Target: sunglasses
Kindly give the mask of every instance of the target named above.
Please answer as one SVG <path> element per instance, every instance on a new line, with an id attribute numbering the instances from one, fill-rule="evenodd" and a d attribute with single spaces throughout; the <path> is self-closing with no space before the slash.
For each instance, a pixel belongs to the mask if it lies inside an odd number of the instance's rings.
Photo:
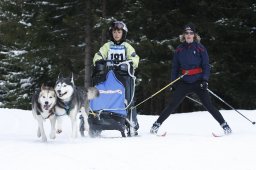
<path id="1" fill-rule="evenodd" d="M 189 32 L 187 31 L 183 33 L 186 35 L 194 35 L 194 32 Z"/>

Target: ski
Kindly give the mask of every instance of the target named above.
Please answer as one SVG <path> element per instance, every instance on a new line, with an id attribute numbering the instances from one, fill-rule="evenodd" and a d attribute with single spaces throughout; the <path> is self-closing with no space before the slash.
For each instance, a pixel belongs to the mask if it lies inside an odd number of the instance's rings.
<path id="1" fill-rule="evenodd" d="M 222 137 L 226 135 L 224 134 L 217 134 L 213 132 L 212 133 L 213 137 Z"/>
<path id="2" fill-rule="evenodd" d="M 156 134 L 156 136 L 161 137 L 165 137 L 167 134 L 167 132 L 165 132 L 161 134 Z"/>
<path id="3" fill-rule="evenodd" d="M 113 137 L 114 136 L 100 136 L 97 138 L 104 139 L 121 139 L 126 137 L 117 136 Z"/>

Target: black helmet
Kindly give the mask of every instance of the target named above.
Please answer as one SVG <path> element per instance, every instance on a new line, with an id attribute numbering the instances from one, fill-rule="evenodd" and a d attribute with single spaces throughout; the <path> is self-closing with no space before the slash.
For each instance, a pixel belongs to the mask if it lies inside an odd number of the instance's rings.
<path id="1" fill-rule="evenodd" d="M 110 27 L 109 28 L 109 34 L 112 41 L 115 42 L 112 34 L 112 30 L 115 29 L 121 29 L 123 30 L 123 34 L 122 37 L 121 42 L 125 41 L 128 30 L 128 29 L 125 23 L 121 21 L 116 21 L 112 22 Z"/>

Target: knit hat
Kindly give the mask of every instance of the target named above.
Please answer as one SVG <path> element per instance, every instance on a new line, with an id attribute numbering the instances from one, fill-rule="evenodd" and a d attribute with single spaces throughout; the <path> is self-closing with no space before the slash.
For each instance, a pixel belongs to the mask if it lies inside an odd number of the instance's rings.
<path id="1" fill-rule="evenodd" d="M 195 32 L 196 32 L 195 25 L 193 23 L 189 23 L 185 25 L 184 28 L 184 32 L 188 30 Z"/>

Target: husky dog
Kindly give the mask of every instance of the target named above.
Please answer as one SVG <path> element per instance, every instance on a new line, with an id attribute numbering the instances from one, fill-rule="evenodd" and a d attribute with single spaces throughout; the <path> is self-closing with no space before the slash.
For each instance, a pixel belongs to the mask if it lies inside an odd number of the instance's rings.
<path id="1" fill-rule="evenodd" d="M 99 95 L 99 91 L 95 88 L 91 87 L 86 90 L 84 90 L 75 86 L 73 78 L 73 73 L 72 76 L 67 77 L 63 77 L 63 75 L 59 75 L 55 87 L 55 91 L 57 95 L 57 103 L 55 109 L 56 109 L 57 123 L 57 133 L 61 133 L 62 131 L 62 123 L 61 116 L 65 115 L 69 116 L 71 120 L 72 130 L 72 137 L 75 138 L 77 137 L 77 117 L 78 113 L 81 113 L 84 118 L 84 130 L 89 131 L 88 117 L 89 109 L 89 100 L 93 99 Z"/>
<path id="2" fill-rule="evenodd" d="M 38 127 L 37 136 L 40 137 L 42 136 L 42 141 L 45 142 L 47 141 L 47 138 L 45 134 L 43 123 L 46 119 L 49 119 L 51 123 L 51 130 L 50 137 L 51 139 L 55 139 L 56 135 L 55 134 L 55 126 L 56 120 L 55 111 L 55 107 L 57 99 L 56 93 L 52 87 L 44 86 L 44 83 L 41 87 L 41 90 L 35 93 L 32 97 L 32 112 L 34 117 L 35 117 L 38 122 Z"/>

